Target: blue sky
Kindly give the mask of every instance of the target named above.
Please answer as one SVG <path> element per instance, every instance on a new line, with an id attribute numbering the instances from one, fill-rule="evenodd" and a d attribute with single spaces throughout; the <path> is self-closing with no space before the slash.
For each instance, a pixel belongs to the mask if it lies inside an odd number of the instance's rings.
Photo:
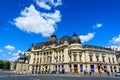
<path id="1" fill-rule="evenodd" d="M 82 44 L 87 44 L 101 46 L 119 46 L 120 44 L 120 35 L 119 30 L 120 22 L 120 0 L 11 0 L 13 1 L 7 0 L 0 0 L 0 59 L 13 61 L 14 60 L 18 58 L 18 53 L 21 52 L 26 52 L 29 47 L 32 43 L 36 43 L 46 41 L 52 33 L 56 34 L 58 38 L 63 36 L 65 35 L 72 36 L 75 31 L 80 38 L 82 42 Z"/>

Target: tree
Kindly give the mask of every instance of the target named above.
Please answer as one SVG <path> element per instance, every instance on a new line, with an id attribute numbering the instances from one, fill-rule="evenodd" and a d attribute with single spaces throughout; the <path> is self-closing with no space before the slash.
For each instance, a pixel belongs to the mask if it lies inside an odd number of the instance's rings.
<path id="1" fill-rule="evenodd" d="M 0 69 L 10 69 L 10 62 L 9 61 L 1 60 L 0 61 Z"/>

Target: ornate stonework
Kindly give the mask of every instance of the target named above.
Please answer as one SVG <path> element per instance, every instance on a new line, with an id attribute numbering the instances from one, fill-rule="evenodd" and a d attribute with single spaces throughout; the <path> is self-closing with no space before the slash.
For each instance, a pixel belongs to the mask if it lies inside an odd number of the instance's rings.
<path id="1" fill-rule="evenodd" d="M 105 72 L 107 71 L 112 72 L 110 71 L 117 72 L 118 70 L 118 63 L 116 59 L 116 55 L 115 51 L 111 50 L 110 48 L 106 48 L 98 46 L 86 45 L 82 45 L 80 40 L 76 33 L 74 33 L 72 37 L 66 36 L 65 36 L 61 38 L 57 38 L 55 34 L 54 34 L 45 42 L 37 43 L 36 45 L 32 45 L 28 50 L 27 54 L 29 55 L 28 61 L 25 63 L 29 66 L 28 67 L 26 71 L 30 73 L 55 73 L 53 72 L 58 73 L 56 72 L 63 73 L 76 73 L 83 74 L 84 71 L 96 73 L 101 72 Z"/>

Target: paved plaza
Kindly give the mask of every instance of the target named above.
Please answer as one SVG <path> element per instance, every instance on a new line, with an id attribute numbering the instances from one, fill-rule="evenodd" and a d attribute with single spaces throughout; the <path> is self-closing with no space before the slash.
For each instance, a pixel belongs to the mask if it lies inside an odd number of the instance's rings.
<path id="1" fill-rule="evenodd" d="M 92 76 L 86 75 L 80 75 L 66 74 L 62 75 L 64 74 L 58 74 L 60 75 L 56 74 L 19 74 L 7 72 L 0 72 L 0 80 L 120 80 L 120 77 L 110 76 L 110 77 L 103 75 L 101 77 L 98 75 L 90 75 Z"/>

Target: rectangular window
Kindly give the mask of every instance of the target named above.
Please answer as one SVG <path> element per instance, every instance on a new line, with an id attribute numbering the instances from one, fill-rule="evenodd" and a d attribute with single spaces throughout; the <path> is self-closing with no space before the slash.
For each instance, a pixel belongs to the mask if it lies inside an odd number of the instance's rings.
<path id="1" fill-rule="evenodd" d="M 99 61 L 99 56 L 96 56 L 96 59 L 98 63 Z"/>
<path id="2" fill-rule="evenodd" d="M 92 57 L 92 55 L 88 56 L 90 57 L 90 62 L 93 62 Z"/>
<path id="3" fill-rule="evenodd" d="M 79 58 L 81 62 L 82 60 L 82 55 L 79 55 Z"/>
<path id="4" fill-rule="evenodd" d="M 105 61 L 105 56 L 102 56 L 102 59 L 104 63 Z"/>
<path id="5" fill-rule="evenodd" d="M 112 58 L 113 62 L 114 63 L 115 63 L 114 58 Z"/>
<path id="6" fill-rule="evenodd" d="M 74 55 L 74 61 L 76 61 L 76 56 L 78 55 Z"/>
<path id="7" fill-rule="evenodd" d="M 64 55 L 62 55 L 62 58 L 64 62 Z"/>
<path id="8" fill-rule="evenodd" d="M 71 54 L 69 57 L 71 63 Z"/>
<path id="9" fill-rule="evenodd" d="M 59 61 L 61 61 L 61 56 L 59 56 Z"/>
<path id="10" fill-rule="evenodd" d="M 109 58 L 109 63 L 111 63 L 111 61 L 109 57 L 108 60 Z"/>
<path id="11" fill-rule="evenodd" d="M 84 65 L 80 64 L 80 72 L 83 72 L 83 66 Z"/>

